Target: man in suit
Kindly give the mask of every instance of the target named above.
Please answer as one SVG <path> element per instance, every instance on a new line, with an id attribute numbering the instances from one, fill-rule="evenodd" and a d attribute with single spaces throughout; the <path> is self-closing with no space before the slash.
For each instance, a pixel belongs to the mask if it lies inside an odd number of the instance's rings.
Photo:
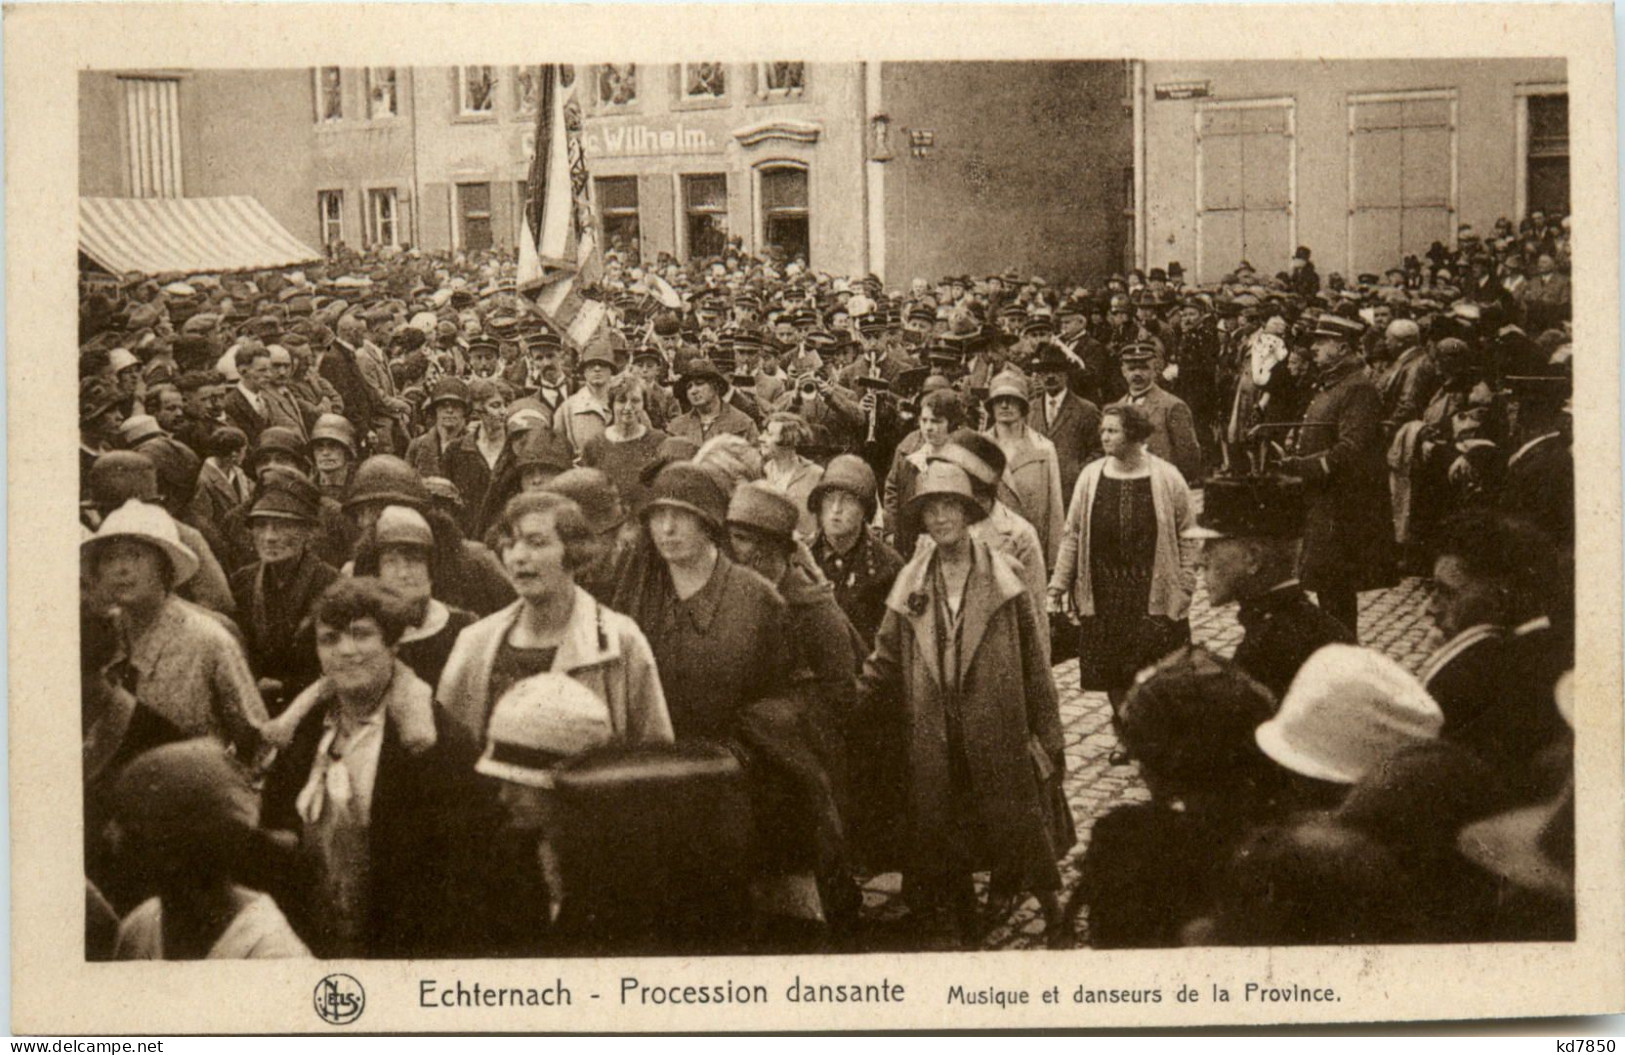
<path id="1" fill-rule="evenodd" d="M 789 381 L 786 375 L 778 368 L 776 360 L 759 335 L 749 331 L 738 331 L 731 338 L 732 349 L 736 358 L 735 370 L 738 375 L 751 377 L 750 394 L 759 408 L 773 407 L 787 389 Z"/>
<path id="2" fill-rule="evenodd" d="M 446 476 L 447 452 L 461 440 L 468 423 L 471 407 L 468 385 L 459 377 L 444 377 L 438 382 L 426 407 L 434 426 L 408 443 L 405 459 L 423 477 Z"/>
<path id="3" fill-rule="evenodd" d="M 359 314 L 351 313 L 340 318 L 337 324 L 337 346 L 344 348 L 369 394 L 372 418 L 365 426 L 379 440 L 375 449 L 394 451 L 401 449 L 396 444 L 398 425 L 402 416 L 410 413 L 407 404 L 399 398 L 386 354 L 368 338 L 367 324 Z M 351 404 L 345 395 L 346 412 Z"/>
<path id="4" fill-rule="evenodd" d="M 1471 512 L 1452 518 L 1441 533 L 1428 604 L 1429 613 L 1445 643 L 1429 658 L 1418 674 L 1445 716 L 1441 737 L 1469 748 L 1516 778 L 1539 750 L 1559 735 L 1561 725 L 1548 685 L 1536 686 L 1512 660 L 1517 644 L 1513 630 L 1551 612 L 1547 601 L 1559 592 L 1550 541 L 1529 523 L 1494 512 Z"/>
<path id="5" fill-rule="evenodd" d="M 1029 427 L 1050 440 L 1056 448 L 1059 464 L 1063 501 L 1069 504 L 1075 484 L 1083 466 L 1102 454 L 1099 434 L 1101 419 L 1100 411 L 1095 404 L 1069 391 L 1068 382 L 1073 363 L 1055 340 L 1039 344 L 1033 368 L 1039 380 L 1041 393 L 1032 403 L 1028 420 Z"/>
<path id="6" fill-rule="evenodd" d="M 1159 348 L 1149 341 L 1136 341 L 1123 348 L 1120 354 L 1121 371 L 1128 387 L 1128 394 L 1113 405 L 1137 405 L 1146 411 L 1154 430 L 1146 445 L 1150 452 L 1174 465 L 1189 484 L 1198 482 L 1202 466 L 1202 454 L 1190 408 L 1184 401 L 1160 388 L 1157 383 L 1161 368 Z"/>
<path id="7" fill-rule="evenodd" d="M 1506 377 L 1516 405 L 1516 434 L 1503 478 L 1498 505 L 1502 512 L 1525 518 L 1543 530 L 1559 546 L 1572 550 L 1575 524 L 1574 465 L 1566 405 L 1573 387 L 1568 376 L 1534 376 Z"/>
<path id="8" fill-rule="evenodd" d="M 1356 351 L 1365 328 L 1359 321 L 1328 314 L 1318 318 L 1311 345 L 1316 370 L 1314 394 L 1306 410 L 1290 455 L 1281 465 L 1282 471 L 1305 481 L 1307 513 L 1301 574 L 1305 588 L 1313 591 L 1322 609 L 1358 636 L 1358 593 L 1393 586 L 1398 580 L 1381 395 Z"/>
<path id="9" fill-rule="evenodd" d="M 1239 602 L 1238 620 L 1245 633 L 1233 656 L 1240 669 L 1270 690 L 1279 701 L 1306 660 L 1327 643 L 1353 643 L 1353 634 L 1309 600 L 1296 575 L 1305 518 L 1304 487 L 1300 480 L 1280 477 L 1214 477 L 1204 489 L 1203 507 L 1197 526 L 1186 530 L 1185 537 L 1204 540 L 1201 561 L 1211 606 Z"/>
<path id="10" fill-rule="evenodd" d="M 1518 291 L 1517 303 L 1525 315 L 1525 329 L 1535 334 L 1559 326 L 1570 318 L 1572 296 L 1569 279 L 1557 271 L 1554 256 L 1547 252 L 1539 256 L 1534 266 L 1534 272 Z"/>
<path id="11" fill-rule="evenodd" d="M 241 345 L 234 354 L 233 361 L 239 375 L 239 384 L 226 394 L 223 410 L 227 423 L 239 428 L 248 437 L 250 448 L 257 446 L 259 434 L 272 425 L 270 405 L 264 393 L 270 375 L 270 354 L 264 346 L 254 343 Z"/>

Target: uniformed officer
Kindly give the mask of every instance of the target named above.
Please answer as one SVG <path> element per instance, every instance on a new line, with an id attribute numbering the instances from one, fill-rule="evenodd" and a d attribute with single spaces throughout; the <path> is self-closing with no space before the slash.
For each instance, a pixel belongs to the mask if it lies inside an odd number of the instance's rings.
<path id="1" fill-rule="evenodd" d="M 1300 480 L 1276 476 L 1215 477 L 1206 484 L 1199 524 L 1183 533 L 1186 538 L 1205 539 L 1201 562 L 1211 606 L 1239 602 L 1238 619 L 1245 633 L 1233 656 L 1237 666 L 1281 698 L 1304 662 L 1324 644 L 1354 642 L 1353 633 L 1310 601 L 1296 576 L 1305 520 L 1304 484 Z"/>

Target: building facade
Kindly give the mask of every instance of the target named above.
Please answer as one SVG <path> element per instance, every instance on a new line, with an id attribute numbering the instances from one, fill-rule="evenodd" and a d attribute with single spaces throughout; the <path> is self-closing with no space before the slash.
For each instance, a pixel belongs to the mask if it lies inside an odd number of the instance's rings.
<path id="1" fill-rule="evenodd" d="M 880 66 L 879 106 L 889 122 L 887 160 L 880 168 L 884 209 L 884 269 L 888 282 L 905 283 L 912 277 L 936 278 L 966 272 L 979 276 L 1011 269 L 1056 280 L 1095 283 L 1132 261 L 1132 99 L 1127 62 L 890 62 Z"/>
<path id="2" fill-rule="evenodd" d="M 684 260 L 720 255 L 731 239 L 753 254 L 803 259 L 816 270 L 845 275 L 877 274 L 892 284 L 954 272 L 988 273 L 1011 268 L 1056 278 L 1090 279 L 1123 268 L 1130 239 L 1131 110 L 1122 63 L 770 63 L 600 64 L 576 67 L 586 161 L 605 245 L 652 261 L 664 254 Z M 80 74 L 81 194 L 114 197 L 253 195 L 293 234 L 312 245 L 417 245 L 429 249 L 513 249 L 517 243 L 536 127 L 537 67 L 464 66 L 282 70 L 93 72 Z"/>
<path id="3" fill-rule="evenodd" d="M 1381 272 L 1410 254 L 1423 255 L 1435 241 L 1451 247 L 1461 224 L 1486 234 L 1498 217 L 1516 220 L 1537 208 L 1557 217 L 1569 211 L 1566 63 L 1561 59 L 1372 61 L 1145 63 L 1136 70 L 1134 130 L 1137 176 L 1136 256 L 1144 268 L 1178 260 L 1198 282 L 1214 282 L 1244 259 L 1265 274 L 1285 270 L 1297 246 L 1308 246 L 1321 273 Z"/>

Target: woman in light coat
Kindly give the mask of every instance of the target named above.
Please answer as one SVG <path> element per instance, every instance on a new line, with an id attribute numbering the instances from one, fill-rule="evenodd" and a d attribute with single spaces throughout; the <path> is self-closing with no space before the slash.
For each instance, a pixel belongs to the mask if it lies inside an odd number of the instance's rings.
<path id="1" fill-rule="evenodd" d="M 905 752 L 899 856 L 921 917 L 937 923 L 951 945 L 973 939 L 977 930 L 972 872 L 991 869 L 1038 896 L 1049 924 L 1051 945 L 1067 944 L 1055 897 L 1061 883 L 1055 860 L 1072 846 L 1066 803 L 1056 801 L 1045 790 L 1065 761 L 1056 697 L 1031 599 L 1010 561 L 968 531 L 986 513 L 972 495 L 969 477 L 958 465 L 932 461 L 921 475 L 913 509 L 935 544 L 921 549 L 897 577 L 872 653 L 862 671 L 859 713 L 867 723 L 897 727 Z"/>
<path id="2" fill-rule="evenodd" d="M 436 699 L 456 723 L 483 744 L 491 712 L 500 696 L 522 678 L 545 672 L 565 673 L 590 688 L 606 705 L 608 726 L 615 740 L 629 743 L 672 740 L 672 726 L 648 641 L 631 618 L 604 607 L 574 582 L 574 571 L 592 556 L 590 527 L 576 503 L 563 496 L 542 492 L 521 494 L 510 500 L 498 525 L 501 557 L 521 599 L 461 631 L 441 676 Z"/>
<path id="3" fill-rule="evenodd" d="M 1152 427 L 1143 410 L 1131 405 L 1112 405 L 1102 411 L 1101 438 L 1106 457 L 1085 467 L 1076 486 L 1049 586 L 1051 612 L 1076 614 L 1081 620 L 1079 649 L 1082 688 L 1107 691 L 1115 714 L 1138 672 L 1189 641 L 1188 611 L 1195 584 L 1194 558 L 1181 537 L 1193 522 L 1189 490 L 1177 468 L 1145 450 Z"/>
<path id="4" fill-rule="evenodd" d="M 989 389 L 988 404 L 993 421 L 989 434 L 1006 454 L 1006 464 L 999 490 L 1000 501 L 1034 526 L 1042 543 L 1046 566 L 1054 567 L 1065 518 L 1058 453 L 1053 443 L 1026 425 L 1030 406 L 1025 378 L 1007 372 L 995 377 Z"/>

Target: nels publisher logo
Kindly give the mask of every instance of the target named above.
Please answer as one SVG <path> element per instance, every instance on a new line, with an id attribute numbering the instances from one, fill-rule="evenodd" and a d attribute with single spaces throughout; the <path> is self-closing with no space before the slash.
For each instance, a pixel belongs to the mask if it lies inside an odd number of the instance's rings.
<path id="1" fill-rule="evenodd" d="M 314 1006 L 317 1013 L 324 1021 L 334 1025 L 347 1025 L 359 1018 L 365 1008 L 365 993 L 358 980 L 348 974 L 336 973 L 324 977 L 316 986 L 314 992 Z"/>

